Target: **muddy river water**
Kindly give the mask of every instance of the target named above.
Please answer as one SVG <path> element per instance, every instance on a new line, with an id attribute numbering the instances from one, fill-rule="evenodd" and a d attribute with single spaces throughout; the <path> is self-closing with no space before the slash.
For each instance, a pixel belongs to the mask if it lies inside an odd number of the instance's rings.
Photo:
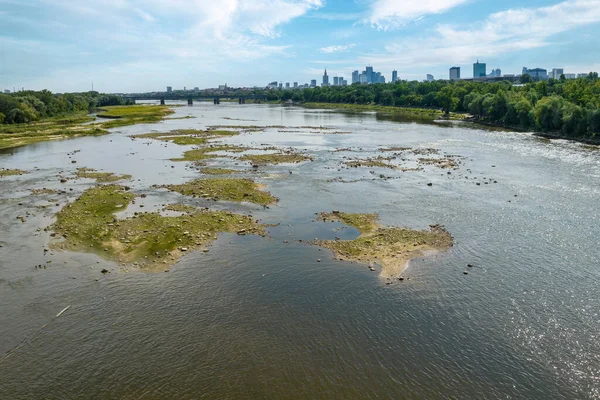
<path id="1" fill-rule="evenodd" d="M 421 122 L 366 113 L 354 114 L 280 106 L 199 103 L 177 108 L 172 117 L 196 117 L 114 129 L 110 135 L 36 144 L 0 153 L 0 167 L 27 170 L 27 175 L 0 178 L 0 399 L 198 399 L 448 399 L 600 399 L 600 150 L 573 143 L 540 139 L 528 134 L 488 130 L 461 123 Z M 59 181 L 80 166 L 134 176 L 127 184 L 133 192 L 148 194 L 126 211 L 152 210 L 161 204 L 179 201 L 249 214 L 272 226 L 267 237 L 221 234 L 207 252 L 187 253 L 169 272 L 149 273 L 117 265 L 91 253 L 47 252 L 50 235 L 42 229 L 52 223 L 55 213 L 95 183 L 86 179 Z M 193 147 L 146 139 L 131 139 L 129 135 L 187 128 L 201 129 L 213 125 L 285 126 L 223 139 L 224 143 L 292 148 L 314 157 L 310 163 L 261 167 L 248 173 L 281 201 L 270 207 L 192 199 L 151 186 L 183 182 L 202 176 L 190 163 L 169 161 Z M 361 264 L 337 260 L 328 250 L 305 244 L 312 239 L 355 238 L 359 232 L 341 224 L 315 220 L 315 213 L 334 210 L 380 214 L 382 224 L 422 229 L 442 223 L 455 238 L 453 249 L 412 262 L 403 274 L 411 280 L 391 281 Z M 379 156 L 383 147 L 438 149 L 441 154 L 461 156 L 459 169 L 449 171 L 428 165 L 415 172 L 372 167 L 344 168 L 344 160 Z M 211 165 L 252 170 L 247 164 L 228 158 L 211 160 Z M 34 188 L 59 188 L 63 194 L 31 195 Z M 330 127 L 350 134 L 327 134 L 303 127 Z"/>

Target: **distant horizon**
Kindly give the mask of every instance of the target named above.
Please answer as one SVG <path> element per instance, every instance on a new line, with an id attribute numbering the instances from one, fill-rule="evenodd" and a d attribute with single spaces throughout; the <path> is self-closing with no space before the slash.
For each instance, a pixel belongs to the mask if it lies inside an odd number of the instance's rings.
<path id="1" fill-rule="evenodd" d="M 306 84 L 315 78 L 320 85 L 325 66 L 330 77 L 340 76 L 351 82 L 352 71 L 371 65 L 389 81 L 393 70 L 397 70 L 399 80 L 424 80 L 428 73 L 439 79 L 448 79 L 450 67 L 461 67 L 461 78 L 471 78 L 473 63 L 478 60 L 487 64 L 488 70 L 500 68 L 503 74 L 520 74 L 521 68 L 562 68 L 567 73 L 577 74 L 600 70 L 600 63 L 597 59 L 600 44 L 592 39 L 600 34 L 600 0 L 549 1 L 531 0 L 525 8 L 520 1 L 510 0 L 499 4 L 477 0 L 428 0 L 413 4 L 400 4 L 392 0 L 367 0 L 349 3 L 338 0 L 223 0 L 218 9 L 201 0 L 146 1 L 143 7 L 131 0 L 106 0 L 99 9 L 92 1 L 38 0 L 23 2 L 0 0 L 0 23 L 4 28 L 0 40 L 0 54 L 7 62 L 0 65 L 0 90 L 26 89 L 59 92 L 91 91 L 92 80 L 96 91 L 107 93 L 132 93 L 163 91 L 168 86 L 175 88 L 213 88 L 226 83 L 232 87 L 264 87 L 272 81 Z"/>

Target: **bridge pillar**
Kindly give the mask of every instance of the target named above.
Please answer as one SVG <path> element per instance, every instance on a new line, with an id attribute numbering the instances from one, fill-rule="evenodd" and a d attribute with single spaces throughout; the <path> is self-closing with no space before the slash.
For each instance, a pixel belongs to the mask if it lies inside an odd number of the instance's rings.
<path id="1" fill-rule="evenodd" d="M 161 98 L 160 101 L 160 105 L 165 105 L 165 98 Z"/>
<path id="2" fill-rule="evenodd" d="M 214 98 L 214 103 L 215 105 L 219 105 L 220 103 L 220 99 L 217 97 Z"/>
<path id="3" fill-rule="evenodd" d="M 188 99 L 188 104 L 189 106 L 193 105 L 193 99 L 189 98 L 191 99 Z"/>

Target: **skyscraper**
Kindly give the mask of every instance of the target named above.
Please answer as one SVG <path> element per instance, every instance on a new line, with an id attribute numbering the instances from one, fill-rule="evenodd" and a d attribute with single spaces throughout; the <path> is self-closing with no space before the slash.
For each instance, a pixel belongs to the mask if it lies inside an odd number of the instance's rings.
<path id="1" fill-rule="evenodd" d="M 337 76 L 333 78 L 333 84 L 334 86 L 338 86 L 339 84 L 339 76 L 338 78 Z"/>
<path id="2" fill-rule="evenodd" d="M 371 66 L 367 66 L 366 69 L 367 83 L 373 83 L 373 67 Z"/>
<path id="3" fill-rule="evenodd" d="M 327 74 L 327 70 L 325 69 L 322 82 L 322 86 L 329 86 L 329 78 Z"/>
<path id="4" fill-rule="evenodd" d="M 294 82 L 293 85 L 294 88 L 298 88 L 298 82 Z"/>
<path id="5" fill-rule="evenodd" d="M 354 70 L 352 74 L 352 83 L 359 83 L 360 81 L 360 74 L 358 70 Z"/>
<path id="6" fill-rule="evenodd" d="M 477 62 L 473 64 L 473 77 L 476 79 L 482 77 L 486 77 L 486 64 L 484 63 L 480 63 L 479 60 Z"/>
<path id="7" fill-rule="evenodd" d="M 426 76 L 426 80 L 427 82 L 431 82 L 434 81 L 434 76 L 430 74 L 427 74 Z"/>
<path id="8" fill-rule="evenodd" d="M 290 88 L 290 84 L 288 81 L 285 85 L 286 89 L 289 89 Z"/>
<path id="9" fill-rule="evenodd" d="M 451 67 L 449 71 L 449 76 L 450 80 L 460 80 L 460 67 Z"/>
<path id="10" fill-rule="evenodd" d="M 392 73 L 392 82 L 396 82 L 398 79 L 398 75 L 396 70 L 393 70 Z"/>
<path id="11" fill-rule="evenodd" d="M 312 87 L 316 87 L 317 85 L 317 81 L 318 80 L 314 79 L 310 81 L 312 82 L 311 83 L 310 86 Z"/>
<path id="12" fill-rule="evenodd" d="M 172 92 L 172 88 L 171 86 L 167 86 L 166 89 L 167 93 L 171 93 Z"/>

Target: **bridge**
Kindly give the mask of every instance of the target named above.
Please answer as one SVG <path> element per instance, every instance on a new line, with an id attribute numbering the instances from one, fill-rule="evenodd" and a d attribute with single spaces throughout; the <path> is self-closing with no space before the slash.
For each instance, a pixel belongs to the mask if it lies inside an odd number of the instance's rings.
<path id="1" fill-rule="evenodd" d="M 139 100 L 160 100 L 160 105 L 165 105 L 166 100 L 187 100 L 187 105 L 193 105 L 194 101 L 212 101 L 214 105 L 219 105 L 222 100 L 232 103 L 245 104 L 248 99 L 254 102 L 260 102 L 268 100 L 265 95 L 255 95 L 251 94 L 245 95 L 228 95 L 224 94 L 218 95 L 206 95 L 186 96 L 178 95 L 174 96 L 170 95 L 169 96 L 153 94 L 143 95 L 145 94 L 129 94 L 122 96 L 134 101 Z"/>

